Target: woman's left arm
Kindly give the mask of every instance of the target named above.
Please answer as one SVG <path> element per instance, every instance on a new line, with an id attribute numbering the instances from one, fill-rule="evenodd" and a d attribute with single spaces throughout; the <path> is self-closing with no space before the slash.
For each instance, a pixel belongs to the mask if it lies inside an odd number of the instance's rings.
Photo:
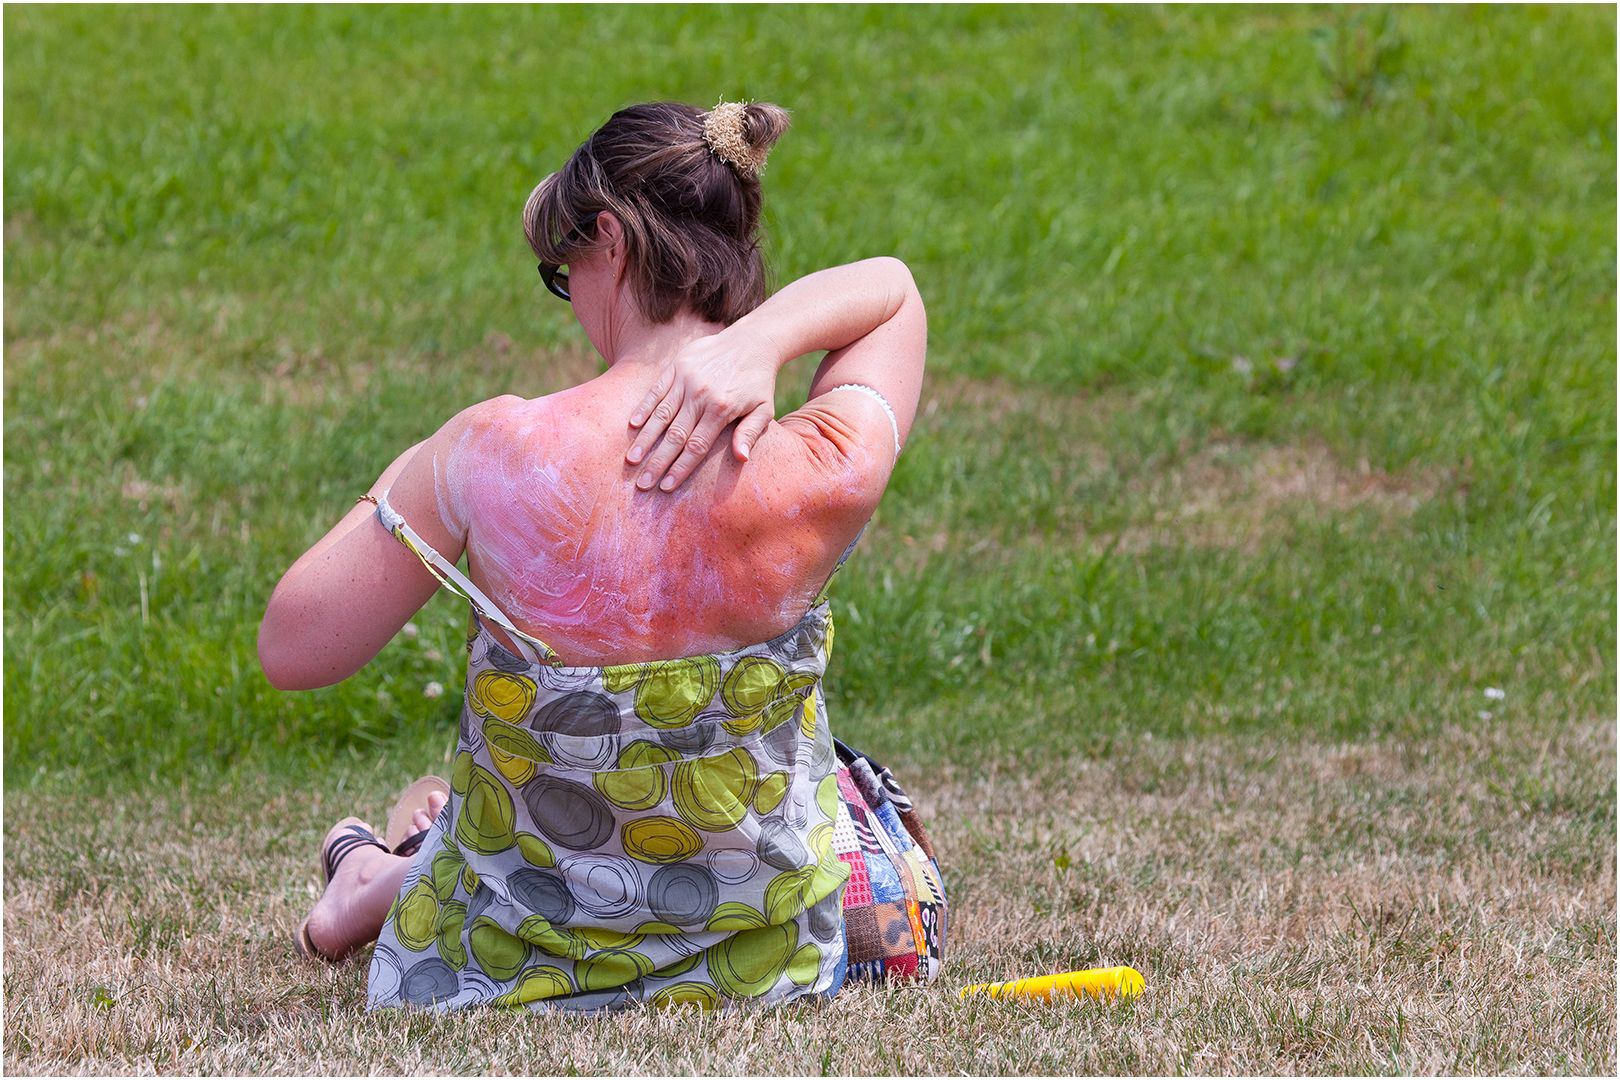
<path id="1" fill-rule="evenodd" d="M 375 519 L 375 505 L 363 500 L 294 563 L 274 589 L 259 630 L 258 655 L 268 680 L 280 690 L 311 689 L 339 682 L 366 665 L 432 596 L 439 584 L 416 557 Z M 405 451 L 383 472 L 368 493 L 375 498 L 386 494 L 390 503 L 426 541 L 453 563 L 459 558 L 466 544 L 465 523 L 442 521 L 437 486 L 444 481 L 453 448 L 480 406 L 460 413 L 433 436 Z"/>

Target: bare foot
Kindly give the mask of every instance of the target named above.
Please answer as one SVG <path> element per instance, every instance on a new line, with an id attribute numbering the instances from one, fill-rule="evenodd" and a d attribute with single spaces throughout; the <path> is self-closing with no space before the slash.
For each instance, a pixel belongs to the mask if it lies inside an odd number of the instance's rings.
<path id="1" fill-rule="evenodd" d="M 338 959 L 375 939 L 410 860 L 393 854 L 379 846 L 361 845 L 355 847 L 342 858 L 332 879 L 309 916 L 308 937 L 317 950 L 328 958 Z M 367 825 L 358 818 L 348 817 L 337 823 L 322 841 L 321 851 L 325 851 L 354 825 Z"/>

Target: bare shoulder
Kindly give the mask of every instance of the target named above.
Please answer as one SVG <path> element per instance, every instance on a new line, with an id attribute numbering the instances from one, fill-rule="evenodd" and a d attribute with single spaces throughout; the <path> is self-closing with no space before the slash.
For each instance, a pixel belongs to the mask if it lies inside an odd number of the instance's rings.
<path id="1" fill-rule="evenodd" d="M 876 508 L 886 488 L 895 461 L 887 419 L 863 415 L 863 409 L 882 409 L 863 395 L 845 394 L 819 397 L 770 426 L 757 444 L 752 458 L 778 478 L 771 502 L 798 508 L 800 512 L 864 522 Z M 880 425 L 883 441 L 872 437 Z"/>

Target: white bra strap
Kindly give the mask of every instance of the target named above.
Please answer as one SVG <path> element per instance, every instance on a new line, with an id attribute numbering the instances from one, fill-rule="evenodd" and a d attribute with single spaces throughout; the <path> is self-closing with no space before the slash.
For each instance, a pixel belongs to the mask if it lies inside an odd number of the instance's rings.
<path id="1" fill-rule="evenodd" d="M 894 410 L 881 392 L 866 384 L 846 383 L 831 388 L 823 393 L 830 393 L 842 390 L 852 390 L 861 392 L 873 398 L 883 409 L 891 425 L 894 438 L 894 446 L 897 457 L 901 450 L 901 443 L 897 419 Z"/>
<path id="2" fill-rule="evenodd" d="M 557 665 L 561 661 L 556 651 L 538 639 L 518 629 L 477 586 L 416 533 L 404 519 L 388 502 L 385 493 L 374 500 L 377 506 L 376 515 L 385 528 L 420 559 L 429 572 L 445 587 L 468 601 L 480 617 L 496 624 L 510 635 L 527 661 Z"/>

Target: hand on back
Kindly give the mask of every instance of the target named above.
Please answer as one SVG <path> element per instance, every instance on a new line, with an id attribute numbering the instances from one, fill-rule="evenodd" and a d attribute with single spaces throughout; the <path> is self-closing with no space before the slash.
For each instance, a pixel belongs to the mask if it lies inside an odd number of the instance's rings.
<path id="1" fill-rule="evenodd" d="M 737 461 L 747 461 L 753 446 L 773 419 L 776 375 L 780 363 L 773 343 L 763 335 L 734 325 L 723 332 L 689 342 L 672 357 L 656 382 L 630 416 L 630 426 L 641 429 L 625 455 L 631 465 L 646 463 L 635 482 L 644 491 L 657 484 L 664 491 L 674 491 L 717 446 L 724 429 L 740 419 L 730 441 Z"/>

